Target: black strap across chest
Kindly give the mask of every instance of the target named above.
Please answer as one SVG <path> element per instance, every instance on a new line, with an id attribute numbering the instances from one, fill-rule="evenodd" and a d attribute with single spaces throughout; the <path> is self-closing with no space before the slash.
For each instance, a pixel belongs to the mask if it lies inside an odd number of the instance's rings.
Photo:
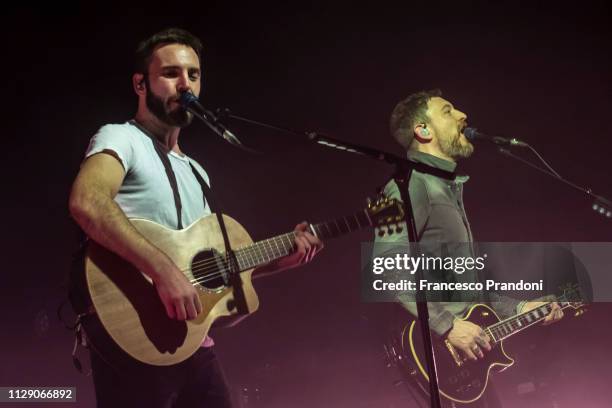
<path id="1" fill-rule="evenodd" d="M 142 132 L 150 138 L 155 150 L 163 165 L 173 193 L 177 216 L 177 229 L 183 229 L 182 216 L 182 203 L 178 187 L 176 176 L 172 168 L 168 154 L 164 149 L 160 142 L 150 133 L 150 131 L 134 120 L 129 121 L 129 123 L 137 127 Z M 210 197 L 211 195 L 210 189 L 199 173 L 195 168 L 191 162 L 190 167 L 202 189 L 204 208 L 206 205 L 207 197 L 212 212 L 214 212 Z"/>
<path id="2" fill-rule="evenodd" d="M 229 238 L 220 208 L 217 205 L 210 188 L 193 164 L 190 161 L 190 166 L 195 177 L 202 189 L 204 206 L 205 208 L 207 200 L 211 211 L 216 214 L 224 242 L 230 274 L 229 275 L 230 282 L 234 288 L 234 295 L 238 312 L 242 314 L 247 312 L 247 308 L 242 287 L 242 282 L 238 272 L 237 261 L 234 253 L 231 249 Z M 157 153 L 165 169 L 168 180 L 172 189 L 177 213 L 177 229 L 183 229 L 182 220 L 182 203 L 175 174 L 173 170 L 167 153 L 159 141 L 145 128 L 135 120 L 130 120 L 129 123 L 135 126 L 150 138 Z"/>

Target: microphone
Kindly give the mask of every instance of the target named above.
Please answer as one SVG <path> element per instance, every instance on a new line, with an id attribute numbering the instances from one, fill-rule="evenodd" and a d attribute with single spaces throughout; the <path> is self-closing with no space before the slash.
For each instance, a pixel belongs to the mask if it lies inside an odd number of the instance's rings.
<path id="1" fill-rule="evenodd" d="M 478 139 L 486 140 L 495 144 L 505 146 L 511 146 L 528 147 L 527 143 L 522 141 L 515 138 L 506 138 L 498 136 L 490 136 L 480 132 L 475 128 L 466 127 L 463 132 L 467 139 L 471 141 Z"/>
<path id="2" fill-rule="evenodd" d="M 229 130 L 224 125 L 219 122 L 217 117 L 212 112 L 208 110 L 200 103 L 198 98 L 194 94 L 189 91 L 186 91 L 181 93 L 179 100 L 180 105 L 186 110 L 190 112 L 201 120 L 214 132 L 233 145 L 234 145 L 246 150 L 252 150 L 243 146 L 239 139 Z"/>

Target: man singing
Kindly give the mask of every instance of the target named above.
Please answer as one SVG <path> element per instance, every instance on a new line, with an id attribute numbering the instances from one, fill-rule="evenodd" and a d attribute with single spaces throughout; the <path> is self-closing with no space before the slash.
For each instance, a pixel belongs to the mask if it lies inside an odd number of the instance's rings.
<path id="1" fill-rule="evenodd" d="M 197 176 L 209 184 L 208 175 L 198 163 L 183 152 L 179 144 L 179 132 L 192 121 L 192 115 L 180 107 L 179 98 L 184 91 L 198 96 L 201 88 L 201 60 L 202 46 L 198 38 L 181 29 L 166 29 L 145 40 L 138 46 L 132 84 L 138 99 L 138 106 L 135 118 L 127 123 L 104 125 L 91 140 L 80 170 L 74 182 L 69 202 L 70 212 L 88 237 L 127 260 L 151 279 L 169 318 L 180 320 L 192 320 L 203 310 L 197 290 L 170 258 L 137 231 L 127 218 L 144 218 L 174 229 L 185 227 L 212 212 L 203 198 L 203 192 Z M 231 407 L 228 387 L 213 351 L 211 338 L 207 338 L 201 348 L 188 359 L 176 365 L 143 367 L 138 363 L 124 370 L 116 370 L 110 357 L 91 352 L 93 376 L 98 407 Z M 295 252 L 255 271 L 254 276 L 294 267 L 309 261 L 322 247 L 322 243 L 307 231 L 304 222 L 296 227 Z M 162 159 L 165 154 L 171 169 L 166 169 Z M 174 188 L 169 173 L 173 173 L 176 180 Z M 182 205 L 177 205 L 176 192 Z"/>
<path id="2" fill-rule="evenodd" d="M 474 149 L 463 133 L 467 123 L 467 116 L 446 99 L 442 98 L 439 90 L 414 93 L 398 103 L 391 114 L 390 129 L 393 137 L 406 150 L 409 160 L 454 173 L 458 160 L 470 157 Z M 463 189 L 467 176 L 457 176 L 454 181 L 414 171 L 411 177 L 408 191 L 414 215 L 418 240 L 421 249 L 426 255 L 439 256 L 440 247 L 446 248 L 448 257 L 474 257 L 472 234 L 463 203 Z M 482 359 L 487 351 L 491 350 L 490 339 L 480 326 L 461 319 L 470 306 L 482 300 L 471 294 L 451 293 L 440 302 L 428 302 L 429 326 L 435 335 L 445 338 L 467 358 L 473 360 Z M 543 304 L 545 302 L 523 302 L 491 293 L 488 300 L 497 313 L 503 318 L 527 311 Z M 376 237 L 375 256 L 392 256 L 390 244 L 401 244 L 403 248 L 408 248 L 408 236 L 404 227 L 403 233 Z M 450 271 L 428 272 L 427 280 L 445 282 L 478 282 L 476 271 L 467 271 L 461 274 Z M 501 407 L 500 401 L 489 386 L 488 392 L 472 406 Z M 416 316 L 416 306 L 413 293 L 406 292 L 399 295 L 399 301 L 409 312 Z M 401 200 L 397 184 L 392 179 L 385 187 L 385 195 Z M 555 302 L 552 312 L 546 318 L 544 324 L 549 324 L 562 318 L 563 312 Z"/>

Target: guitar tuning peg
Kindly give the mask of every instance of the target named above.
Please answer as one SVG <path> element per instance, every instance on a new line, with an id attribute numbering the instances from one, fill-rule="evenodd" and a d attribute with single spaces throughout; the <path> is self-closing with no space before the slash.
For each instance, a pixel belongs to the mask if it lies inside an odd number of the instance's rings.
<path id="1" fill-rule="evenodd" d="M 382 228 L 379 228 L 377 233 L 379 237 L 384 237 L 385 233 L 386 234 L 385 230 L 381 227 Z"/>
<path id="2" fill-rule="evenodd" d="M 366 198 L 367 207 L 370 208 L 371 208 L 372 204 L 372 199 L 369 197 Z"/>
<path id="3" fill-rule="evenodd" d="M 394 230 L 392 226 L 389 226 L 387 229 L 387 233 L 390 235 L 394 234 Z"/>
<path id="4" fill-rule="evenodd" d="M 403 227 L 402 229 L 401 224 L 397 224 L 396 227 L 395 231 L 398 233 L 401 233 L 403 231 Z"/>

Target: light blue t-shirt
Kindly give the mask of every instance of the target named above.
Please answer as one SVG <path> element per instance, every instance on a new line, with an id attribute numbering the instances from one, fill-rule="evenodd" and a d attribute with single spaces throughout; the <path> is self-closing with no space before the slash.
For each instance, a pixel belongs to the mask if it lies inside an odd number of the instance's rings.
<path id="1" fill-rule="evenodd" d="M 144 218 L 177 230 L 177 215 L 173 192 L 163 164 L 155 149 L 153 140 L 134 125 L 127 122 L 123 124 L 109 124 L 101 127 L 91 139 L 85 158 L 106 150 L 112 150 L 120 159 L 126 174 L 115 200 L 128 218 Z M 192 163 L 204 180 L 210 186 L 208 175 L 196 161 L 186 156 L 170 151 L 168 156 L 177 181 L 182 207 L 181 215 L 183 227 L 187 227 L 198 219 L 211 213 L 208 203 L 204 206 L 203 193 L 189 163 Z M 207 335 L 201 346 L 208 347 L 214 345 L 213 339 Z"/>
<path id="2" fill-rule="evenodd" d="M 144 218 L 177 230 L 177 216 L 173 193 L 163 165 L 153 145 L 154 141 L 136 126 L 127 122 L 122 124 L 109 124 L 102 127 L 92 138 L 85 155 L 86 158 L 106 150 L 112 150 L 119 157 L 126 173 L 125 178 L 115 200 L 128 218 Z M 209 186 L 210 184 L 208 175 L 196 161 L 171 150 L 168 155 L 172 168 L 175 173 L 182 205 L 182 223 L 185 228 L 202 217 L 211 213 L 208 203 L 204 207 L 203 192 L 190 166 L 191 162 Z"/>

